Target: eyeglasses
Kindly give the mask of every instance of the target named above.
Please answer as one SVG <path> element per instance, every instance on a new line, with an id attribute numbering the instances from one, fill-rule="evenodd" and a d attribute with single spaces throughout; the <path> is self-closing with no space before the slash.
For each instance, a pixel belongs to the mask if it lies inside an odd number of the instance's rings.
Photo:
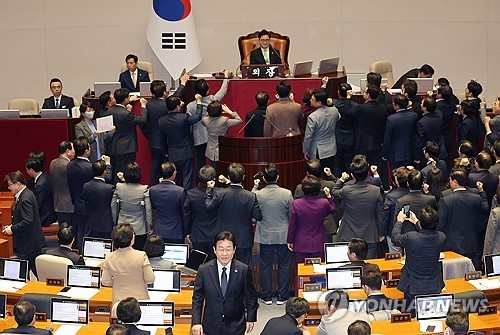
<path id="1" fill-rule="evenodd" d="M 217 248 L 216 250 L 217 252 L 222 254 L 226 253 L 228 254 L 233 252 L 235 250 L 232 248 L 225 248 L 227 249 L 221 248 Z"/>

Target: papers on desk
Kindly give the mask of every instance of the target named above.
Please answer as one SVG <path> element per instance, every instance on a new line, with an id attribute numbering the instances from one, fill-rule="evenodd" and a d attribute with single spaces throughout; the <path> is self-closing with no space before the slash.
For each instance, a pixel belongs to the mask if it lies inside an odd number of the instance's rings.
<path id="1" fill-rule="evenodd" d="M 54 333 L 54 335 L 76 335 L 79 331 L 81 329 L 82 325 L 61 325 Z"/>
<path id="2" fill-rule="evenodd" d="M 99 289 L 92 288 L 88 288 L 72 287 L 72 288 L 65 292 L 59 292 L 58 295 L 67 296 L 68 296 L 73 299 L 77 299 L 90 300 L 93 296 L 99 292 Z"/>
<path id="3" fill-rule="evenodd" d="M 479 290 L 485 290 L 496 289 L 500 288 L 500 278 L 496 278 L 492 279 L 486 279 L 470 280 L 469 283 L 473 285 Z"/>
<path id="4" fill-rule="evenodd" d="M 321 297 L 325 292 L 319 291 L 315 291 L 313 292 L 302 292 L 303 297 L 309 302 L 317 302 L 319 301 Z"/>
<path id="5" fill-rule="evenodd" d="M 1 292 L 14 293 L 23 288 L 28 283 L 23 282 L 8 280 L 0 280 L 0 290 Z"/>
<path id="6" fill-rule="evenodd" d="M 166 301 L 167 297 L 169 296 L 170 292 L 160 291 L 148 291 L 149 299 L 149 301 L 162 302 Z"/>
<path id="7" fill-rule="evenodd" d="M 335 263 L 331 264 L 313 264 L 313 269 L 314 273 L 322 274 L 326 274 L 326 269 L 331 268 L 337 268 L 344 265 L 348 264 L 350 263 Z"/>
<path id="8" fill-rule="evenodd" d="M 88 266 L 99 267 L 104 261 L 103 259 L 87 258 L 85 260 L 85 265 Z"/>
<path id="9" fill-rule="evenodd" d="M 443 321 L 439 320 L 425 320 L 423 321 L 419 321 L 420 331 L 421 332 L 438 333 L 442 333 L 443 331 Z"/>

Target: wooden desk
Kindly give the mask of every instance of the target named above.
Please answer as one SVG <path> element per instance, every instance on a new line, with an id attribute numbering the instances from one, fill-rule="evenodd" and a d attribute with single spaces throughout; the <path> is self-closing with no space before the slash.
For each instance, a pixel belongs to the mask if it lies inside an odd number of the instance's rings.
<path id="1" fill-rule="evenodd" d="M 402 259 L 390 260 L 381 259 L 375 259 L 367 260 L 367 262 L 378 265 L 382 273 L 390 279 L 394 276 L 400 274 L 402 269 L 403 265 L 399 263 Z M 297 282 L 297 287 L 302 290 L 303 284 L 310 282 L 310 277 L 324 277 L 326 274 L 314 273 L 313 265 L 305 265 L 302 263 L 297 265 L 298 269 Z M 443 262 L 450 259 L 465 258 L 463 256 L 451 251 L 444 251 L 445 256 Z"/>
<path id="2" fill-rule="evenodd" d="M 109 322 L 91 322 L 86 326 L 82 327 L 77 334 L 80 335 L 89 335 L 104 334 L 109 326 Z M 190 324 L 177 324 L 172 328 L 174 335 L 190 335 Z M 17 325 L 13 317 L 9 317 L 4 320 L 0 320 L 0 331 L 17 326 Z M 46 328 L 51 328 L 56 330 L 62 325 L 58 324 L 49 322 L 36 322 L 35 327 L 43 329 Z M 158 329 L 155 335 L 164 335 L 165 333 L 163 329 Z"/>
<path id="3" fill-rule="evenodd" d="M 2 192 L 0 199 L 0 228 L 10 225 L 12 222 L 12 207 L 14 203 L 14 196 L 9 192 Z M 13 245 L 12 236 L 1 234 L 0 238 L 7 241 L 7 245 L 0 248 L 0 253 L 1 253 L 0 257 L 9 257 L 13 255 Z"/>

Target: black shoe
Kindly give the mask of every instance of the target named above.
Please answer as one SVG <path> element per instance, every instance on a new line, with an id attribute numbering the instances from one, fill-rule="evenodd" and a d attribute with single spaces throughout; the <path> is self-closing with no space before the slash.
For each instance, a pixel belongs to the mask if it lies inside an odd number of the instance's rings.
<path id="1" fill-rule="evenodd" d="M 262 298 L 262 300 L 264 303 L 264 304 L 268 305 L 272 305 L 273 302 L 271 297 L 265 297 L 267 298 Z"/>
<path id="2" fill-rule="evenodd" d="M 286 304 L 286 303 L 288 299 L 283 299 L 285 298 L 278 297 L 276 303 L 277 305 L 281 305 Z"/>

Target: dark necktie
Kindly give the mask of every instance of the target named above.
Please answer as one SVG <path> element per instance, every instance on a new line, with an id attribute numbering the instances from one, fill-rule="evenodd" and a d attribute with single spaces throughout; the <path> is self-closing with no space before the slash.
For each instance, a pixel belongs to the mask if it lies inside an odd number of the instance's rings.
<path id="1" fill-rule="evenodd" d="M 227 278 L 227 274 L 226 272 L 227 268 L 225 267 L 222 268 L 223 271 L 221 277 L 221 287 L 222 295 L 225 296 L 227 289 L 227 283 L 228 285 Z"/>
<path id="2" fill-rule="evenodd" d="M 57 109 L 61 108 L 60 107 L 59 99 L 57 98 L 56 97 L 56 101 L 55 108 Z"/>

